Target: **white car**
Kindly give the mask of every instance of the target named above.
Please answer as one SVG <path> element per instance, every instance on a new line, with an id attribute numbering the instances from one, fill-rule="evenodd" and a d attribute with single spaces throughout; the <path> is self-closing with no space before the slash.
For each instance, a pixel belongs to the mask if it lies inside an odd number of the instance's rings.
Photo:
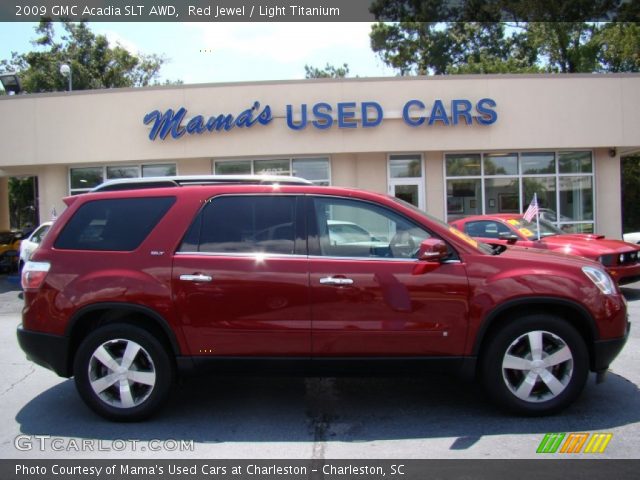
<path id="1" fill-rule="evenodd" d="M 627 233 L 623 235 L 623 237 L 624 241 L 629 243 L 640 244 L 640 232 L 630 232 L 632 233 Z"/>
<path id="2" fill-rule="evenodd" d="M 33 231 L 29 237 L 23 240 L 20 245 L 19 256 L 19 266 L 20 272 L 24 265 L 31 257 L 34 251 L 38 246 L 50 228 L 53 222 L 44 222 Z"/>

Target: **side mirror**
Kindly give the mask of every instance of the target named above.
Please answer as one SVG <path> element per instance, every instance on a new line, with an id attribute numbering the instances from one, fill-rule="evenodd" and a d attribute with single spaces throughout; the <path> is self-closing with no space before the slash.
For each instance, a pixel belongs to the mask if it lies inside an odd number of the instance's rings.
<path id="1" fill-rule="evenodd" d="M 518 236 L 512 233 L 508 232 L 502 232 L 500 233 L 499 234 L 499 239 L 502 240 L 506 240 L 508 244 L 513 244 L 517 242 L 519 238 L 518 237 Z"/>
<path id="2" fill-rule="evenodd" d="M 428 238 L 421 242 L 418 254 L 418 259 L 423 261 L 432 262 L 439 262 L 447 258 L 449 254 L 447 246 L 442 240 L 434 238 Z"/>

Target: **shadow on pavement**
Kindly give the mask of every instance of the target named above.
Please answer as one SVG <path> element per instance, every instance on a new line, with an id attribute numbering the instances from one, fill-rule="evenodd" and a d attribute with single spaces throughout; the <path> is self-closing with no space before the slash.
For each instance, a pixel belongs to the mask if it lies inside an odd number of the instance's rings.
<path id="1" fill-rule="evenodd" d="M 177 385 L 166 408 L 148 422 L 134 424 L 111 423 L 93 414 L 78 398 L 72 380 L 65 381 L 37 396 L 21 409 L 16 418 L 23 434 L 103 439 L 136 439 L 142 441 L 167 438 L 178 440 L 189 439 L 204 443 L 229 442 L 255 442 L 334 441 L 351 442 L 397 439 L 457 437 L 451 449 L 467 449 L 484 436 L 511 434 L 605 430 L 640 421 L 640 393 L 636 385 L 611 372 L 603 385 L 595 385 L 593 374 L 582 396 L 570 409 L 556 416 L 540 418 L 517 417 L 498 410 L 487 401 L 477 385 L 442 376 L 417 379 L 301 378 L 199 378 Z"/>

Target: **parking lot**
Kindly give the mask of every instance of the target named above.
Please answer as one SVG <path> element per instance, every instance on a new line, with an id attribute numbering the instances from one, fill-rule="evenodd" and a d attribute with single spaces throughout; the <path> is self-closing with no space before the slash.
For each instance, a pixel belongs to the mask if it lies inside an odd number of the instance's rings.
<path id="1" fill-rule="evenodd" d="M 525 418 L 508 415 L 496 409 L 485 397 L 476 384 L 436 375 L 423 378 L 362 379 L 358 378 L 196 378 L 178 384 L 166 409 L 150 421 L 134 424 L 109 423 L 90 412 L 77 395 L 73 383 L 27 361 L 15 338 L 22 302 L 16 279 L 0 276 L 0 423 L 0 458 L 42 458 L 290 458 L 303 459 L 336 458 L 535 458 L 537 447 L 547 432 L 605 432 L 614 434 L 605 452 L 596 456 L 611 458 L 637 458 L 640 445 L 640 282 L 623 289 L 629 303 L 632 327 L 630 340 L 614 363 L 605 383 L 597 386 L 593 373 L 581 398 L 568 410 L 556 416 L 544 418 Z M 579 454 L 582 459 L 595 455 Z"/>

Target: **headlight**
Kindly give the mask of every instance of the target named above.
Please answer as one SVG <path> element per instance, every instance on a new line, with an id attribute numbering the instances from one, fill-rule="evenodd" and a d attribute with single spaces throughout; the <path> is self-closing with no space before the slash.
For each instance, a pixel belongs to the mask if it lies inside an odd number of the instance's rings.
<path id="1" fill-rule="evenodd" d="M 594 267 L 586 266 L 581 268 L 585 274 L 600 290 L 603 294 L 610 295 L 616 292 L 615 284 L 609 275 L 604 271 Z"/>
<path id="2" fill-rule="evenodd" d="M 602 255 L 602 256 L 598 258 L 599 262 L 603 264 L 605 266 L 610 267 L 614 265 L 615 261 L 615 256 L 613 255 Z"/>

